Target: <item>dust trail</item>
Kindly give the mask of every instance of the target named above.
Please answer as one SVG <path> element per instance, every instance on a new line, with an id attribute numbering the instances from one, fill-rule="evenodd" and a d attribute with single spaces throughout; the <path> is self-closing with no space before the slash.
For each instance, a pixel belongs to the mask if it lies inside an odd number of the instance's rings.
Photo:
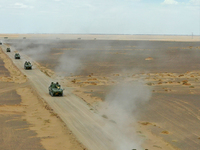
<path id="1" fill-rule="evenodd" d="M 47 57 L 50 53 L 50 52 L 54 45 L 50 43 L 55 43 L 55 41 L 51 40 L 37 39 L 39 40 L 33 39 L 35 40 L 19 40 L 7 42 L 12 46 L 16 48 L 15 49 L 19 51 L 24 53 L 24 54 L 28 55 L 32 58 L 37 61 L 46 60 L 49 58 Z"/>
<path id="2" fill-rule="evenodd" d="M 11 49 L 12 49 L 12 45 L 17 50 L 29 56 L 40 63 L 42 63 L 46 64 L 46 62 L 50 62 L 52 58 L 57 60 L 56 61 L 52 69 L 54 71 L 59 74 L 68 76 L 72 74 L 76 74 L 76 75 L 82 72 L 84 72 L 85 66 L 84 64 L 86 61 L 93 62 L 96 60 L 101 60 L 101 58 L 105 58 L 107 57 L 104 53 L 100 52 L 99 53 L 96 51 L 100 51 L 95 47 L 96 42 L 94 41 L 90 41 L 84 42 L 86 41 L 68 40 L 63 40 L 43 39 L 28 39 L 24 40 L 10 40 L 6 42 L 11 45 Z M 108 42 L 102 46 L 102 50 L 109 50 L 110 46 L 109 48 L 110 43 Z M 98 53 L 97 57 L 96 53 Z M 59 55 L 54 55 L 57 54 Z"/>
<path id="3" fill-rule="evenodd" d="M 134 128 L 134 123 L 136 123 L 137 118 L 139 114 L 138 111 L 138 107 L 142 108 L 140 107 L 144 105 L 144 104 L 148 102 L 151 96 L 151 91 L 149 87 L 145 86 L 143 82 L 133 82 L 129 83 L 123 83 L 119 85 L 118 85 L 112 89 L 110 91 L 107 95 L 104 102 L 99 106 L 99 110 L 102 115 L 102 116 L 106 117 L 114 122 L 118 129 L 119 130 L 114 133 L 110 133 L 114 135 L 114 141 L 115 149 L 118 150 L 131 150 L 133 149 L 142 150 L 141 143 L 142 145 L 142 140 L 138 137 Z M 112 132 L 112 129 L 107 126 L 106 125 L 105 130 Z"/>

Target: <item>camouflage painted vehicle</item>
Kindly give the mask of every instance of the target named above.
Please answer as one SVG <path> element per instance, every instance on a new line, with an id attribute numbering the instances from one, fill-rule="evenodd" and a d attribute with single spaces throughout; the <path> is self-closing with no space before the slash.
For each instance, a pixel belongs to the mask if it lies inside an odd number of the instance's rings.
<path id="1" fill-rule="evenodd" d="M 63 90 L 58 82 L 54 83 L 55 82 L 51 82 L 51 84 L 48 89 L 49 89 L 49 93 L 52 97 L 55 96 L 63 96 Z"/>
<path id="2" fill-rule="evenodd" d="M 6 52 L 11 52 L 11 50 L 12 49 L 8 48 L 7 47 Z"/>
<path id="3" fill-rule="evenodd" d="M 27 60 L 24 64 L 24 69 L 28 70 L 26 69 L 32 69 L 32 64 L 28 61 Z"/>
<path id="4" fill-rule="evenodd" d="M 16 58 L 14 59 L 20 59 L 20 54 L 18 53 L 16 53 L 14 57 Z"/>

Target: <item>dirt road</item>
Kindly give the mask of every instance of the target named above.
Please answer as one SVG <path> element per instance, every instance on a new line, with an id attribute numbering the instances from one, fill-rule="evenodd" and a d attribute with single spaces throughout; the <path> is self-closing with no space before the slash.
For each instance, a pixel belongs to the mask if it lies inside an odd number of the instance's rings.
<path id="1" fill-rule="evenodd" d="M 15 51 L 13 47 L 11 47 L 11 52 L 9 53 L 6 52 L 6 45 L 2 45 L 3 51 L 9 56 L 16 66 L 20 69 L 23 74 L 27 76 L 33 86 L 41 98 L 43 98 L 50 106 L 60 117 L 67 125 L 81 143 L 82 143 L 90 150 L 116 150 L 115 143 L 119 143 L 124 138 L 116 135 L 117 128 L 114 123 L 108 121 L 98 114 L 93 112 L 89 106 L 79 98 L 71 93 L 69 88 L 65 89 L 63 97 L 51 97 L 48 93 L 48 87 L 53 80 L 47 76 L 43 73 L 34 65 L 32 70 L 24 70 L 23 65 L 26 60 L 33 61 L 25 55 L 21 54 L 21 60 L 15 60 L 14 57 Z M 136 146 L 131 148 L 137 148 Z"/>

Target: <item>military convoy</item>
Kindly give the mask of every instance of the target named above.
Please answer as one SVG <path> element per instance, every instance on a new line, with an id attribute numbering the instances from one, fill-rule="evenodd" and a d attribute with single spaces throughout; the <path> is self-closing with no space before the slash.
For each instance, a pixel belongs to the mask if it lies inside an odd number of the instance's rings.
<path id="1" fill-rule="evenodd" d="M 26 69 L 32 69 L 32 64 L 28 61 L 27 60 L 24 64 L 24 69 L 28 70 Z"/>
<path id="2" fill-rule="evenodd" d="M 54 96 L 63 96 L 63 90 L 65 89 L 62 89 L 60 84 L 57 82 L 56 83 L 52 82 L 51 83 L 48 89 L 49 90 L 49 94 L 53 97 Z M 32 69 L 32 65 L 30 61 L 25 61 L 24 66 L 24 68 L 25 70 Z M 16 59 L 20 59 L 20 55 L 19 53 L 15 53 L 14 58 Z M 11 52 L 10 48 L 7 48 L 6 50 L 7 52 Z M 0 45 L 2 44 L 1 42 Z"/>
<path id="3" fill-rule="evenodd" d="M 55 82 L 51 82 L 51 83 L 48 89 L 49 89 L 49 93 L 52 97 L 55 96 L 63 96 L 63 90 L 58 82 L 54 83 Z"/>
<path id="4" fill-rule="evenodd" d="M 20 59 L 20 54 L 19 53 L 15 53 L 15 57 L 14 55 L 15 59 Z"/>
<path id="5" fill-rule="evenodd" d="M 6 52 L 11 52 L 11 50 L 12 49 L 8 48 L 7 47 Z"/>

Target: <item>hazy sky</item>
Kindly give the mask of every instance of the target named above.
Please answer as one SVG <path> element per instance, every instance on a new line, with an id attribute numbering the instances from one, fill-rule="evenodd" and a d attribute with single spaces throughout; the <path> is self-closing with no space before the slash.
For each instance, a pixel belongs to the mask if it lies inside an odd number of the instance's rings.
<path id="1" fill-rule="evenodd" d="M 0 0 L 0 33 L 81 33 L 88 34 L 92 33 L 109 34 L 177 34 L 192 35 L 190 34 L 199 35 L 200 33 L 200 0 Z"/>

